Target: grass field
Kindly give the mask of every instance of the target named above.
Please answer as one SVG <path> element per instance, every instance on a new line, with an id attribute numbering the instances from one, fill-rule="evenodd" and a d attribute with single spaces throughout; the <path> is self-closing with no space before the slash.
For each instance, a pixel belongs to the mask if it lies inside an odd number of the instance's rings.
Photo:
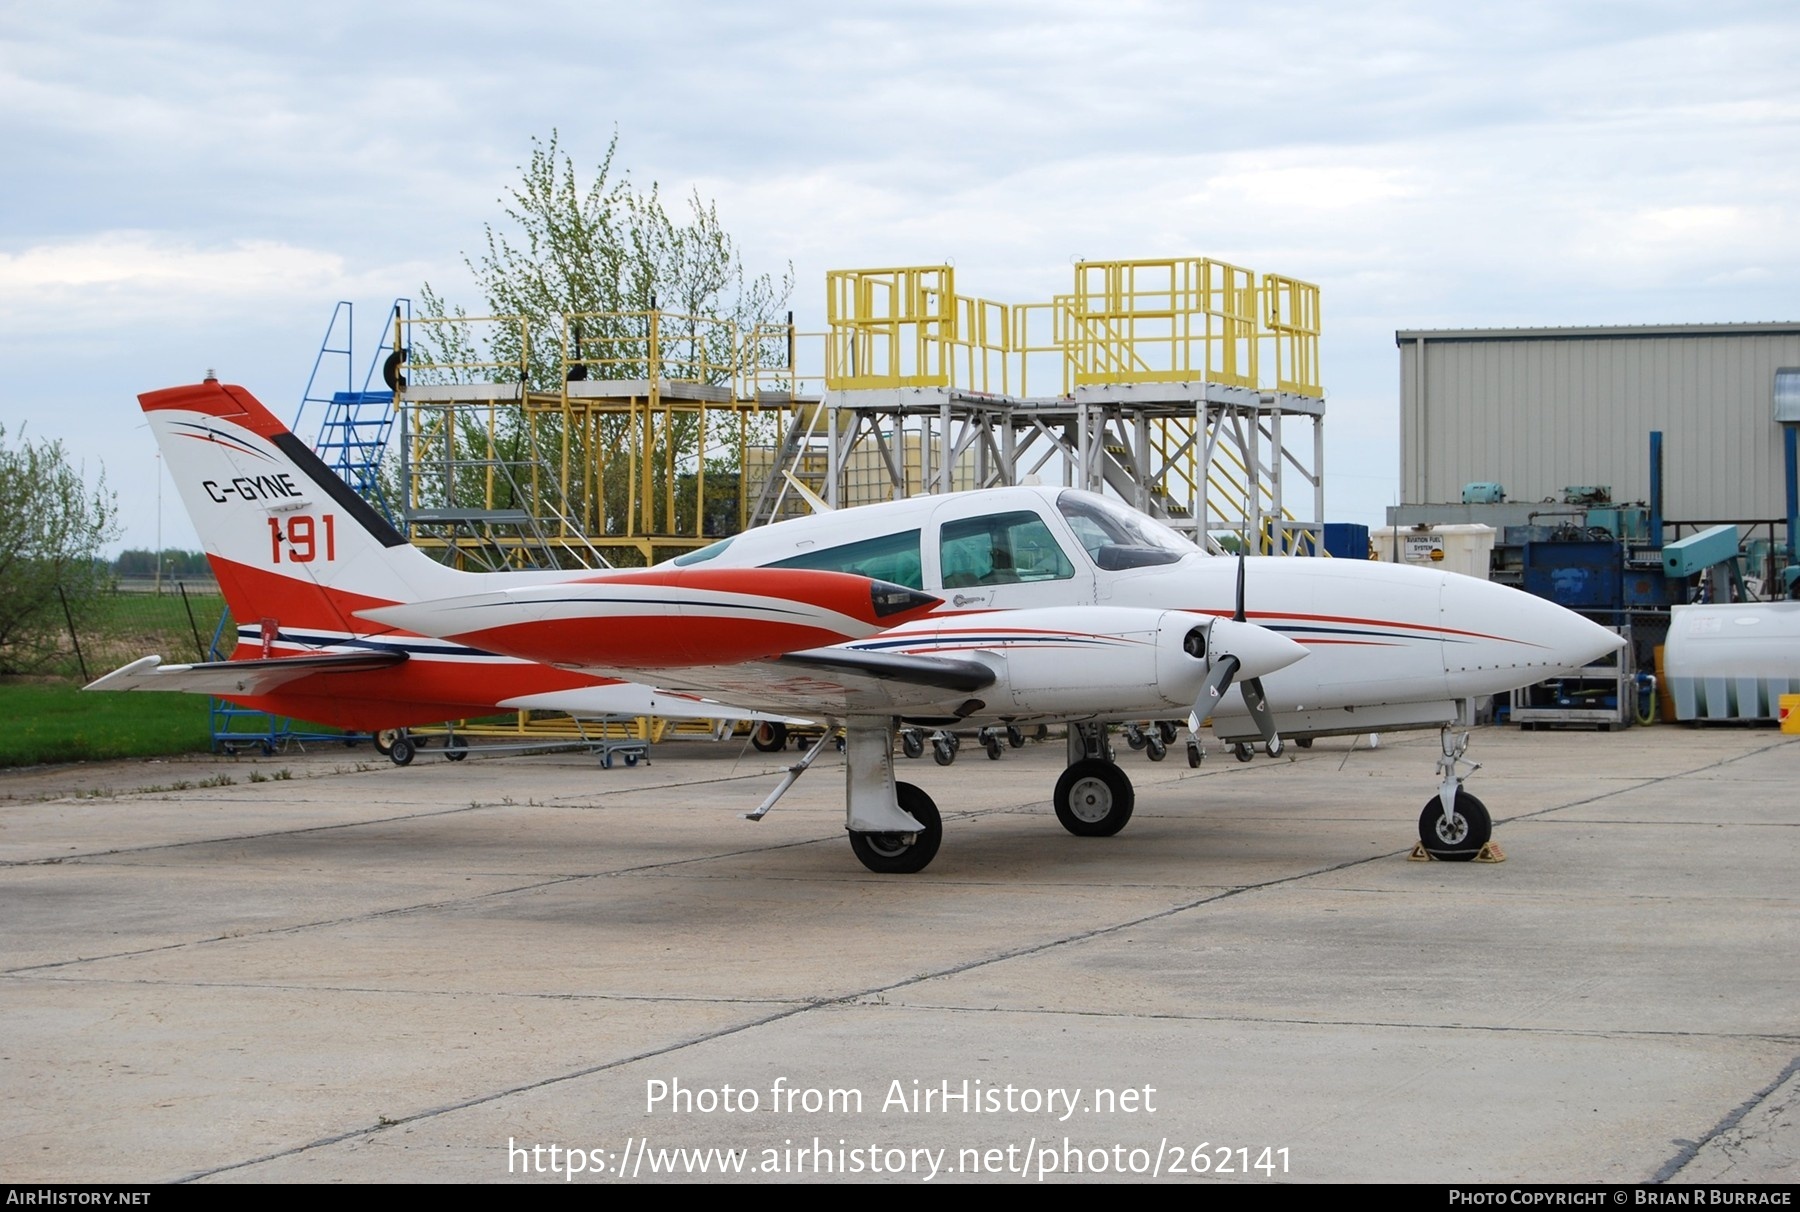
<path id="1" fill-rule="evenodd" d="M 0 767 L 205 751 L 210 748 L 209 701 L 203 696 L 151 693 L 82 693 L 82 677 L 95 678 L 145 655 L 158 654 L 170 663 L 202 660 L 225 606 L 218 594 L 106 593 L 76 622 L 80 650 L 65 632 L 51 677 L 0 679 Z"/>
<path id="2" fill-rule="evenodd" d="M 205 696 L 149 693 L 84 693 L 72 682 L 8 679 L 0 682 L 0 767 L 207 751 L 210 747 L 209 704 Z"/>

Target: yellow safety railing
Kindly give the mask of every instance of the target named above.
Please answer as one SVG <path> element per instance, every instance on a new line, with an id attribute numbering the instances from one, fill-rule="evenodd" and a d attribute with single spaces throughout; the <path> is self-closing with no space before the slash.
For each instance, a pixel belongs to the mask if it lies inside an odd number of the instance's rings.
<path id="1" fill-rule="evenodd" d="M 648 311 L 566 314 L 562 319 L 562 367 L 564 381 L 602 380 L 615 381 L 655 380 L 736 388 L 744 350 L 735 321 L 711 317 L 652 310 Z"/>
<path id="2" fill-rule="evenodd" d="M 395 317 L 398 347 L 408 351 L 403 372 L 412 384 L 527 383 L 531 350 L 526 320 L 519 316 L 455 316 L 451 317 Z"/>
<path id="3" fill-rule="evenodd" d="M 955 337 L 948 345 L 947 356 L 950 383 L 973 391 L 1009 394 L 1013 377 L 1010 341 L 1010 307 L 995 301 L 964 296 L 953 296 L 956 314 Z"/>
<path id="4" fill-rule="evenodd" d="M 858 388 L 949 385 L 953 361 L 948 348 L 957 338 L 954 272 L 951 266 L 828 271 L 827 277 L 827 318 L 831 334 L 826 350 L 826 381 L 833 388 Z"/>
<path id="5" fill-rule="evenodd" d="M 1319 288 L 1294 278 L 1267 274 L 1207 257 L 1079 262 L 1073 292 L 1044 303 L 1007 304 L 957 294 L 951 266 L 930 266 L 830 271 L 827 276 L 826 387 L 838 390 L 915 387 L 951 387 L 1009 394 L 1065 394 L 1079 386 L 1198 382 L 1322 397 L 1318 368 Z M 1264 382 L 1265 354 L 1274 367 L 1273 381 Z"/>
<path id="6" fill-rule="evenodd" d="M 1075 384 L 1202 381 L 1252 387 L 1257 385 L 1257 318 L 1254 273 L 1248 269 L 1204 258 L 1079 263 L 1076 267 L 1076 288 L 1072 299 L 1070 356 Z"/>
<path id="7" fill-rule="evenodd" d="M 1316 285 L 1274 274 L 1264 274 L 1263 281 L 1264 322 L 1271 336 L 1276 362 L 1276 390 L 1317 398 L 1323 397 L 1318 364 L 1318 345 L 1320 332 L 1319 289 Z"/>

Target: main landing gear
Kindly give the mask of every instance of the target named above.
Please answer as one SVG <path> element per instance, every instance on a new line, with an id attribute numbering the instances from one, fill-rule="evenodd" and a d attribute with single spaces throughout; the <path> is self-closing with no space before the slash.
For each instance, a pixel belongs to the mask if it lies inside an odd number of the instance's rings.
<path id="1" fill-rule="evenodd" d="M 898 782 L 895 786 L 897 803 L 900 809 L 916 819 L 924 828 L 915 832 L 849 832 L 849 839 L 854 854 L 870 871 L 886 874 L 911 874 L 923 870 L 935 856 L 942 841 L 942 826 L 940 814 L 934 802 L 924 791 L 913 784 Z"/>
<path id="2" fill-rule="evenodd" d="M 893 749 L 896 736 L 896 721 L 883 717 L 853 717 L 845 722 L 842 743 L 846 768 L 846 828 L 853 853 L 868 870 L 884 874 L 912 874 L 923 870 L 934 859 L 942 840 L 942 818 L 933 800 L 919 787 L 894 780 Z M 828 728 L 797 763 L 789 767 L 782 781 L 747 819 L 759 822 L 823 751 L 835 732 Z"/>
<path id="3" fill-rule="evenodd" d="M 1113 836 L 1129 822 L 1135 806 L 1135 794 L 1130 779 L 1114 760 L 1115 755 L 1108 743 L 1104 724 L 1070 723 L 1068 733 L 1068 765 L 1056 784 L 1053 802 L 1058 821 L 1073 835 L 1087 837 Z M 1160 731 L 1154 735 L 1159 742 L 1163 739 Z"/>
<path id="4" fill-rule="evenodd" d="M 1055 788 L 1054 807 L 1059 822 L 1073 835 L 1092 837 L 1110 836 L 1120 831 L 1130 820 L 1134 807 L 1135 796 L 1131 782 L 1120 767 L 1106 759 L 1092 758 L 1078 761 L 1065 769 Z"/>

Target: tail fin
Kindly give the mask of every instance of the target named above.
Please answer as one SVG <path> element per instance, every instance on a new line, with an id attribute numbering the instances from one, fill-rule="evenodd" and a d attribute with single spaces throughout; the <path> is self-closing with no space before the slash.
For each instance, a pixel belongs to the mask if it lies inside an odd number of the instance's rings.
<path id="1" fill-rule="evenodd" d="M 318 641 L 370 632 L 370 624 L 353 616 L 360 609 L 468 591 L 468 576 L 438 564 L 413 547 L 246 390 L 210 379 L 200 384 L 147 393 L 138 397 L 239 627 L 261 626 L 270 637 L 277 627 L 318 632 Z"/>

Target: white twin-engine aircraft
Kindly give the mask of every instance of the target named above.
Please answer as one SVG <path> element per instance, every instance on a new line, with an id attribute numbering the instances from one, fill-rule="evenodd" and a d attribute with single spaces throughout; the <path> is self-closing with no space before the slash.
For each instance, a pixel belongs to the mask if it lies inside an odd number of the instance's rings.
<path id="1" fill-rule="evenodd" d="M 896 729 L 1069 724 L 1069 763 L 1053 793 L 1057 818 L 1075 835 L 1111 836 L 1129 821 L 1135 794 L 1107 745 L 1106 723 L 1204 719 L 1247 760 L 1253 740 L 1276 756 L 1284 739 L 1437 726 L 1445 736 L 1437 792 L 1420 817 L 1421 843 L 1438 858 L 1473 858 L 1492 832 L 1487 810 L 1461 787 L 1467 733 L 1452 733 L 1459 702 L 1576 670 L 1621 646 L 1615 634 L 1551 603 L 1470 577 L 1359 560 L 1212 557 L 1154 520 L 1099 496 L 1068 489 L 1024 487 L 930 496 L 821 514 L 749 531 L 643 571 L 464 573 L 436 563 L 404 540 L 243 389 L 208 381 L 139 397 L 240 627 L 233 660 L 171 667 L 150 656 L 96 682 L 91 689 L 186 689 L 297 717 L 370 731 L 516 708 L 656 711 L 658 702 L 705 714 L 692 696 L 706 696 L 720 715 L 766 713 L 840 724 L 845 734 L 847 828 L 855 855 L 874 872 L 919 872 L 941 844 L 940 811 L 922 789 L 894 778 Z M 825 746 L 822 738 L 751 817 L 759 820 Z"/>

